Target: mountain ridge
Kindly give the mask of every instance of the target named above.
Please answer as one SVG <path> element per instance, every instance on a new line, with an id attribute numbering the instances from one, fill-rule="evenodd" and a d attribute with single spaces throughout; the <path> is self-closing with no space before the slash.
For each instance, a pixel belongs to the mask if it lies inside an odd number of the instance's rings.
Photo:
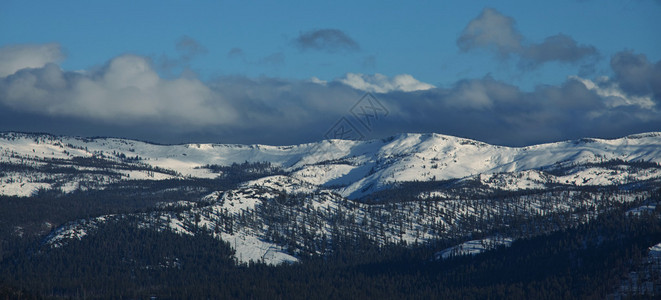
<path id="1" fill-rule="evenodd" d="M 588 222 L 611 207 L 643 204 L 661 184 L 661 132 L 650 132 L 610 140 L 589 138 L 521 147 L 496 146 L 473 140 L 438 134 L 402 134 L 383 139 L 356 141 L 338 139 L 288 146 L 217 144 L 158 145 L 128 139 L 102 138 L 95 139 L 37 134 L 0 133 L 0 194 L 7 196 L 34 197 L 56 203 L 70 196 L 84 203 L 108 190 L 104 199 L 124 197 L 132 201 L 150 197 L 139 210 L 131 209 L 118 213 L 112 207 L 62 222 L 48 222 L 42 244 L 49 248 L 65 247 L 71 239 L 83 239 L 108 223 L 131 219 L 140 228 L 172 231 L 182 235 L 208 234 L 231 244 L 238 262 L 261 261 L 273 264 L 296 261 L 307 255 L 323 255 L 331 251 L 333 240 L 364 239 L 378 245 L 431 243 L 438 240 L 477 241 L 495 236 L 513 240 Z"/>
<path id="2" fill-rule="evenodd" d="M 0 162 L 19 165 L 21 161 L 31 161 L 38 166 L 46 165 L 55 160 L 72 162 L 60 164 L 77 168 L 75 160 L 81 158 L 104 160 L 116 165 L 120 163 L 142 167 L 142 172 L 129 172 L 120 168 L 120 176 L 124 179 L 134 178 L 151 179 L 184 178 L 212 178 L 219 175 L 204 167 L 213 165 L 224 166 L 246 162 L 250 163 L 267 162 L 287 172 L 292 176 L 310 183 L 326 187 L 337 187 L 336 191 L 344 196 L 354 199 L 360 198 L 399 182 L 432 181 L 467 178 L 481 174 L 490 174 L 520 172 L 531 170 L 547 171 L 567 165 L 616 161 L 661 163 L 661 132 L 640 133 L 616 139 L 602 139 L 588 138 L 520 147 L 496 146 L 474 140 L 439 134 L 400 134 L 384 139 L 361 141 L 332 139 L 319 142 L 285 146 L 226 144 L 189 144 L 163 145 L 128 139 L 110 138 L 87 138 L 8 132 L 0 134 Z M 5 189 L 0 189 L 0 193 L 6 193 Z"/>
<path id="3" fill-rule="evenodd" d="M 31 131 L 17 131 L 5 130 L 0 132 L 0 136 L 16 134 L 28 136 L 48 136 L 56 138 L 71 138 L 83 140 L 113 139 L 140 142 L 153 145 L 162 146 L 200 145 L 222 145 L 245 146 L 259 146 L 282 147 L 287 147 L 314 144 L 325 141 L 352 141 L 361 142 L 393 140 L 398 137 L 411 135 L 430 136 L 437 136 L 468 140 L 500 147 L 515 148 L 523 148 L 533 146 L 584 140 L 600 140 L 604 141 L 630 138 L 661 137 L 661 131 L 654 131 L 634 133 L 622 136 L 609 138 L 597 137 L 586 137 L 546 142 L 539 143 L 520 146 L 514 146 L 491 144 L 475 139 L 464 137 L 432 132 L 409 132 L 399 133 L 380 138 L 376 138 L 361 140 L 326 139 L 322 139 L 317 141 L 295 144 L 275 145 L 255 143 L 231 143 L 209 142 L 192 142 L 170 143 L 163 143 L 154 141 L 116 136 L 84 136 L 78 135 L 56 134 L 47 132 Z"/>

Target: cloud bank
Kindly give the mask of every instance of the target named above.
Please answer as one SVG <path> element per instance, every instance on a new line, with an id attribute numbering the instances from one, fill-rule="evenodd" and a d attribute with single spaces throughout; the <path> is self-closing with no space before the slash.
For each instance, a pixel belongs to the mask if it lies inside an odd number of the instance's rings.
<path id="1" fill-rule="evenodd" d="M 191 76 L 164 78 L 157 73 L 149 58 L 133 55 L 123 55 L 110 59 L 103 67 L 75 72 L 63 70 L 55 63 L 64 57 L 58 45 L 22 45 L 0 48 L 0 58 L 16 57 L 11 62 L 0 65 L 0 130 L 44 131 L 59 134 L 104 135 L 144 139 L 159 142 L 205 142 L 292 144 L 319 140 L 341 117 L 353 122 L 351 110 L 366 92 L 371 92 L 390 113 L 367 129 L 355 123 L 367 138 L 378 138 L 403 132 L 435 132 L 468 137 L 498 144 L 521 145 L 583 137 L 612 137 L 647 131 L 658 131 L 661 126 L 661 62 L 650 62 L 645 55 L 627 51 L 619 52 L 611 58 L 612 77 L 608 78 L 591 78 L 571 77 L 559 85 L 540 85 L 529 92 L 490 77 L 463 79 L 447 87 L 435 87 L 406 74 L 389 77 L 379 74 L 370 75 L 351 73 L 334 80 L 296 80 L 262 77 L 225 76 L 209 81 L 202 81 Z M 504 48 L 507 43 L 494 46 Z"/>
<path id="2" fill-rule="evenodd" d="M 220 96 L 199 80 L 189 78 L 163 79 L 155 72 L 147 58 L 133 55 L 122 55 L 111 60 L 99 70 L 83 72 L 69 72 L 61 70 L 59 66 L 53 63 L 47 63 L 39 68 L 11 66 L 0 69 L 1 73 L 8 74 L 15 69 L 20 69 L 0 80 L 0 103 L 17 110 L 49 115 L 78 117 L 110 123 L 121 122 L 135 123 L 142 122 L 170 122 L 181 125 L 198 126 L 230 123 L 235 114 L 230 106 L 225 104 Z M 32 64 L 43 57 L 38 57 L 32 60 L 26 58 L 25 63 Z M 38 47 L 24 53 L 37 53 L 43 47 Z"/>

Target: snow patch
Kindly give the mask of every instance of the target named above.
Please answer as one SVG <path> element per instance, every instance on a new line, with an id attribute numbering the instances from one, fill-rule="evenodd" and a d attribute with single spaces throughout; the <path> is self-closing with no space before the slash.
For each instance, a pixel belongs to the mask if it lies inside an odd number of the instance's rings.
<path id="1" fill-rule="evenodd" d="M 445 259 L 457 256 L 470 255 L 476 255 L 502 246 L 509 247 L 513 241 L 513 238 L 503 237 L 490 237 L 478 240 L 474 240 L 468 241 L 452 247 L 448 248 L 436 253 L 435 256 L 436 259 Z"/>

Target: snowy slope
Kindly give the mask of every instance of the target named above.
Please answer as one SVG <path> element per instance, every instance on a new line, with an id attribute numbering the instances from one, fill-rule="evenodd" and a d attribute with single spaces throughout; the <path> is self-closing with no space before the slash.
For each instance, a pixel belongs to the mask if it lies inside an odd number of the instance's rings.
<path id="1" fill-rule="evenodd" d="M 168 205 L 159 205 L 156 211 L 129 215 L 140 220 L 144 227 L 177 232 L 181 234 L 210 234 L 229 243 L 236 251 L 236 259 L 241 262 L 262 261 L 271 264 L 277 264 L 297 261 L 298 254 L 323 254 L 332 250 L 333 238 L 339 235 L 354 236 L 366 236 L 375 243 L 382 245 L 393 243 L 419 244 L 443 238 L 460 238 L 477 233 L 489 234 L 493 231 L 509 230 L 513 233 L 512 238 L 496 237 L 468 242 L 438 253 L 438 257 L 444 258 L 456 255 L 475 254 L 502 245 L 507 245 L 521 233 L 508 227 L 511 221 L 531 220 L 544 217 L 565 218 L 565 224 L 575 224 L 589 221 L 601 211 L 614 203 L 629 203 L 650 197 L 650 192 L 612 191 L 585 193 L 578 191 L 553 191 L 495 199 L 450 199 L 442 201 L 413 201 L 396 203 L 370 204 L 350 200 L 330 191 L 289 176 L 275 175 L 247 182 L 234 189 L 214 192 L 204 197 L 195 205 L 185 202 L 175 202 Z M 54 247 L 66 246 L 68 240 L 83 238 L 97 229 L 99 223 L 120 219 L 123 215 L 110 215 L 74 221 L 58 227 L 45 239 L 44 244 Z M 559 230 L 550 226 L 547 230 Z"/>
<path id="2" fill-rule="evenodd" d="M 435 253 L 435 259 L 445 259 L 457 256 L 470 255 L 474 255 L 479 254 L 486 251 L 494 249 L 498 247 L 509 247 L 513 241 L 513 238 L 494 236 L 496 237 L 490 237 L 478 240 L 472 240 L 464 242 L 460 244 L 443 250 Z"/>
<path id="3" fill-rule="evenodd" d="M 381 140 L 362 141 L 328 140 L 315 143 L 287 146 L 201 144 L 159 145 L 137 141 L 112 138 L 87 139 L 36 134 L 0 133 L 0 194 L 29 196 L 41 189 L 57 189 L 68 192 L 78 189 L 102 189 L 112 183 L 137 179 L 158 180 L 174 178 L 212 178 L 223 175 L 210 166 L 226 166 L 248 162 L 268 162 L 281 169 L 277 174 L 241 183 L 226 191 L 209 190 L 204 198 L 159 204 L 154 211 L 130 215 L 141 219 L 144 226 L 186 234 L 197 234 L 200 229 L 230 243 L 235 250 L 238 262 L 261 261 L 273 264 L 298 261 L 298 254 L 326 253 L 336 235 L 366 236 L 378 244 L 399 243 L 416 244 L 443 238 L 459 239 L 477 233 L 487 236 L 503 229 L 514 230 L 510 238 L 492 238 L 470 241 L 438 253 L 439 257 L 476 253 L 510 243 L 518 233 L 508 225 L 511 220 L 534 220 L 547 217 L 566 218 L 567 224 L 586 222 L 614 203 L 629 203 L 648 197 L 652 188 L 661 184 L 661 133 L 640 134 L 612 140 L 586 139 L 515 148 L 491 145 L 467 139 L 435 134 L 404 134 Z M 420 190 L 415 194 L 426 202 L 408 198 L 396 203 L 371 203 L 360 198 L 376 192 L 392 188 L 403 182 L 443 181 L 449 181 L 447 188 Z M 93 232 L 100 223 L 121 219 L 123 215 L 107 215 L 59 225 L 44 241 L 52 247 L 66 246 L 68 240 L 83 238 Z M 637 190 L 592 190 L 583 193 L 582 187 L 643 185 L 648 188 Z M 483 191 L 531 191 L 495 199 Z"/>
<path id="4" fill-rule="evenodd" d="M 549 183 L 577 185 L 599 185 L 620 184 L 631 179 L 655 179 L 661 176 L 658 168 L 628 170 L 622 169 L 612 174 L 611 169 L 594 169 L 576 170 L 567 176 L 550 176 L 532 170 L 550 170 L 585 164 L 616 160 L 627 162 L 648 162 L 661 163 L 661 133 L 640 134 L 612 140 L 596 139 L 584 139 L 516 148 L 491 145 L 467 139 L 435 134 L 402 134 L 387 139 L 366 141 L 328 140 L 315 143 L 287 146 L 202 144 L 158 145 L 138 141 L 112 138 L 91 139 L 15 133 L 0 134 L 0 166 L 15 165 L 43 167 L 53 161 L 71 163 L 67 166 L 82 170 L 94 171 L 94 167 L 79 165 L 77 158 L 103 159 L 127 166 L 111 168 L 116 176 L 100 175 L 97 179 L 81 178 L 65 180 L 54 175 L 46 175 L 35 172 L 0 172 L 0 193 L 8 195 L 29 195 L 39 188 L 55 187 L 53 181 L 64 191 L 78 188 L 81 182 L 97 182 L 96 187 L 118 180 L 184 178 L 212 178 L 219 175 L 201 167 L 205 165 L 227 166 L 234 163 L 253 162 L 269 162 L 283 169 L 294 177 L 312 184 L 330 188 L 344 196 L 355 199 L 386 188 L 395 182 L 424 181 L 469 178 L 477 176 L 486 185 L 497 186 L 508 190 L 539 187 Z M 499 175 L 506 173 L 527 178 L 513 185 Z"/>

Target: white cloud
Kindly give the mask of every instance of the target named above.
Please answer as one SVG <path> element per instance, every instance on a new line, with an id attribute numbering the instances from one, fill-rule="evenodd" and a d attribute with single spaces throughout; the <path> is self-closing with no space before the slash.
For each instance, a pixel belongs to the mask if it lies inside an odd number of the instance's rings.
<path id="1" fill-rule="evenodd" d="M 194 78 L 180 78 L 169 80 L 161 78 L 153 69 L 149 61 L 143 57 L 131 55 L 122 55 L 111 60 L 105 67 L 98 71 L 81 73 L 63 72 L 57 65 L 50 63 L 40 68 L 21 70 L 0 82 L 0 101 L 9 106 L 23 110 L 58 116 L 72 116 L 109 122 L 164 122 L 197 126 L 225 124 L 233 121 L 235 114 L 231 106 L 226 104 L 221 97 L 202 82 Z"/>
<path id="2" fill-rule="evenodd" d="M 589 79 L 581 78 L 577 76 L 570 76 L 569 78 L 579 81 L 584 84 L 587 88 L 603 98 L 606 105 L 612 108 L 620 106 L 638 106 L 644 109 L 650 109 L 654 107 L 655 103 L 649 95 L 647 96 L 627 95 L 617 84 L 611 83 L 608 77 L 599 78 L 596 82 Z"/>
<path id="3" fill-rule="evenodd" d="M 309 82 L 310 82 L 326 86 L 328 82 L 326 80 L 322 80 L 315 76 L 309 78 Z"/>
<path id="4" fill-rule="evenodd" d="M 38 45 L 13 45 L 2 47 L 0 49 L 0 78 L 9 76 L 13 74 L 17 71 L 26 68 L 38 68 L 42 67 L 48 63 L 53 63 L 62 60 L 64 57 L 59 45 L 54 43 Z"/>
<path id="5" fill-rule="evenodd" d="M 340 82 L 359 90 L 378 93 L 385 93 L 393 91 L 399 91 L 408 92 L 424 90 L 435 88 L 433 85 L 419 81 L 410 75 L 408 74 L 403 74 L 397 75 L 392 78 L 388 78 L 387 76 L 377 73 L 373 75 L 369 75 L 356 73 L 347 73 L 344 78 L 336 79 Z"/>

